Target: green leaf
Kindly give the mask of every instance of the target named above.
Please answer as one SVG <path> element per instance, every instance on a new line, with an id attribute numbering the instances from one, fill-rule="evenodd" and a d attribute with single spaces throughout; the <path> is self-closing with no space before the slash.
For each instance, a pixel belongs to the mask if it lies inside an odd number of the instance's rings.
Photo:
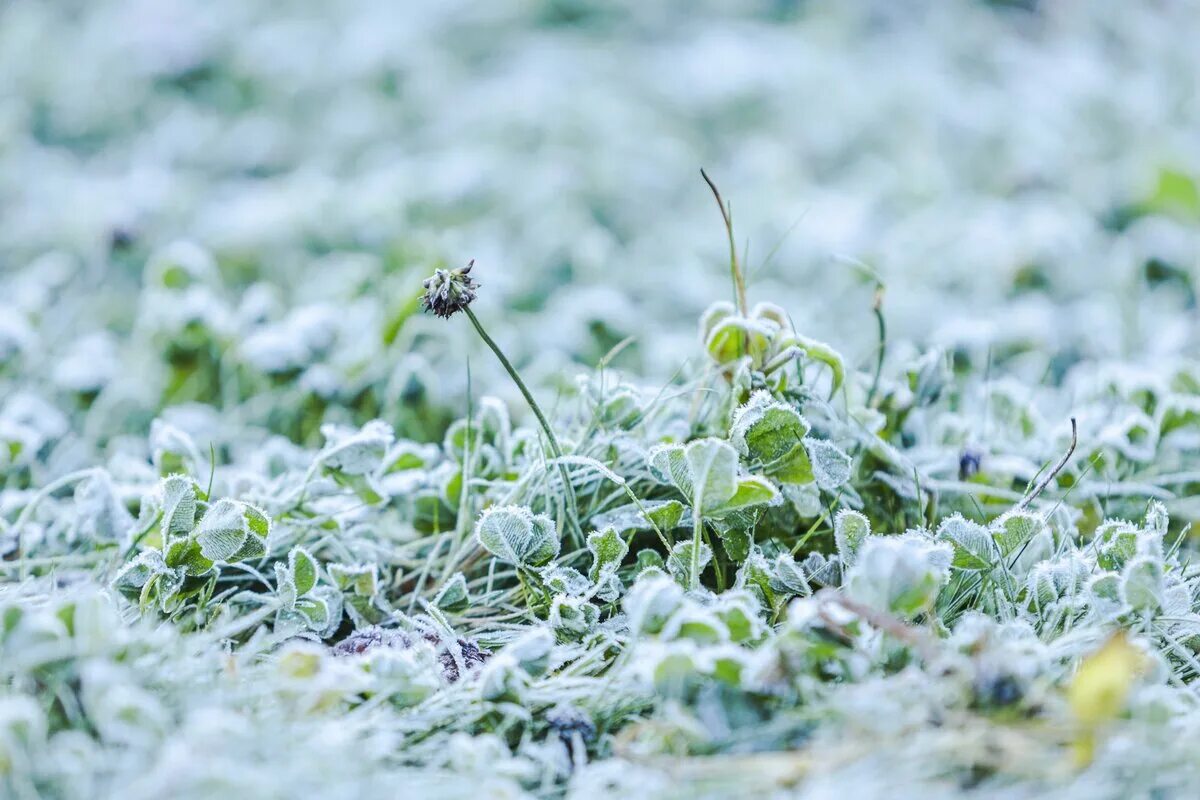
<path id="1" fill-rule="evenodd" d="M 316 560 L 305 550 L 298 546 L 293 548 L 289 554 L 289 570 L 298 596 L 305 596 L 315 587 L 318 577 L 318 570 Z"/>
<path id="2" fill-rule="evenodd" d="M 725 516 L 732 512 L 744 510 L 756 506 L 775 503 L 779 497 L 779 492 L 769 480 L 755 476 L 738 479 L 736 493 L 726 502 L 720 506 L 709 510 L 708 515 L 712 517 Z"/>
<path id="3" fill-rule="evenodd" d="M 773 609 L 776 602 L 775 591 L 772 584 L 772 570 L 760 548 L 754 546 L 744 558 L 743 562 L 737 573 L 734 586 L 739 589 L 746 589 L 755 594 L 765 609 Z M 735 641 L 742 640 L 735 635 Z M 731 633 L 735 632 L 731 626 Z"/>
<path id="4" fill-rule="evenodd" d="M 228 559 L 228 563 L 237 563 L 245 561 L 261 559 L 266 556 L 267 552 L 266 541 L 255 535 L 248 535 L 240 548 Z"/>
<path id="5" fill-rule="evenodd" d="M 1097 553 L 1097 563 L 1102 569 L 1120 571 L 1137 553 L 1138 531 L 1132 524 L 1122 521 L 1107 521 L 1098 528 L 1094 536 L 1093 543 Z"/>
<path id="6" fill-rule="evenodd" d="M 375 564 L 358 565 L 336 564 L 329 564 L 327 569 L 337 588 L 345 592 L 352 592 L 356 595 L 363 597 L 373 597 L 377 590 L 377 568 Z"/>
<path id="7" fill-rule="evenodd" d="M 937 532 L 937 539 L 951 544 L 954 549 L 952 566 L 964 570 L 980 570 L 989 569 L 996 565 L 1000 555 L 999 550 L 989 531 L 982 526 L 966 519 L 958 513 L 942 521 Z"/>
<path id="8" fill-rule="evenodd" d="M 735 496 L 739 488 L 737 480 L 738 457 L 734 448 L 726 442 L 711 438 L 695 440 L 687 446 L 684 453 L 686 465 L 694 491 L 693 507 L 700 509 L 702 514 L 721 508 Z"/>
<path id="9" fill-rule="evenodd" d="M 665 564 L 661 554 L 655 550 L 647 548 L 638 551 L 636 559 L 636 572 L 639 574 L 648 569 L 657 569 L 661 570 L 665 568 Z"/>
<path id="10" fill-rule="evenodd" d="M 1143 557 L 1135 559 L 1126 566 L 1122 578 L 1122 593 L 1127 604 L 1137 612 L 1155 612 L 1162 608 L 1165 588 L 1163 566 L 1158 560 Z"/>
<path id="11" fill-rule="evenodd" d="M 645 503 L 646 513 L 646 518 L 658 526 L 660 530 L 667 531 L 679 526 L 685 510 L 685 506 L 677 500 L 669 500 L 667 501 Z"/>
<path id="12" fill-rule="evenodd" d="M 933 542 L 914 533 L 900 536 L 870 536 L 861 544 L 855 564 L 850 568 L 844 582 L 845 590 L 851 597 L 882 611 L 887 611 L 909 619 L 932 605 L 938 593 L 948 578 L 952 549 L 949 545 Z"/>
<path id="13" fill-rule="evenodd" d="M 724 549 L 730 560 L 736 563 L 741 563 L 748 556 L 753 542 L 750 527 L 735 520 L 718 520 L 713 523 Z"/>
<path id="14" fill-rule="evenodd" d="M 112 583 L 113 588 L 128 599 L 133 600 L 138 599 L 147 583 L 155 576 L 170 571 L 160 551 L 151 549 L 143 551 L 125 565 L 117 574 Z"/>
<path id="15" fill-rule="evenodd" d="M 1155 192 L 1146 204 L 1152 211 L 1173 214 L 1190 221 L 1200 221 L 1200 182 L 1180 170 L 1165 168 L 1160 171 Z"/>
<path id="16" fill-rule="evenodd" d="M 845 366 L 843 358 L 836 350 L 826 343 L 801 335 L 793 331 L 787 331 L 776 343 L 776 349 L 782 351 L 790 347 L 794 347 L 802 352 L 810 359 L 823 363 L 831 370 L 831 386 L 832 392 L 836 392 L 843 385 L 845 378 Z"/>
<path id="17" fill-rule="evenodd" d="M 581 596 L 587 594 L 593 582 L 575 568 L 552 563 L 538 571 L 539 575 L 549 591 L 558 594 L 563 594 L 573 596 Z"/>
<path id="18" fill-rule="evenodd" d="M 191 479 L 183 475 L 172 475 L 163 480 L 161 487 L 163 503 L 163 512 L 161 528 L 164 546 L 174 537 L 188 535 L 194 529 L 197 507 L 195 487 Z"/>
<path id="19" fill-rule="evenodd" d="M 616 571 L 628 551 L 628 546 L 615 529 L 609 528 L 601 532 L 594 532 L 587 537 L 587 547 L 593 557 L 593 563 L 588 577 L 594 583 L 599 581 L 602 574 L 610 574 Z"/>
<path id="20" fill-rule="evenodd" d="M 842 449 L 827 441 L 809 437 L 804 443 L 811 460 L 814 479 L 820 488 L 827 491 L 835 490 L 847 482 L 851 474 L 851 459 Z"/>
<path id="21" fill-rule="evenodd" d="M 329 607 L 325 600 L 317 597 L 305 597 L 295 601 L 295 611 L 304 618 L 309 628 L 316 632 L 323 632 L 329 625 L 331 617 Z"/>
<path id="22" fill-rule="evenodd" d="M 686 588 L 692 584 L 691 565 L 693 550 L 693 542 L 689 540 L 677 543 L 672 549 L 667 561 L 667 571 L 680 585 Z M 699 566 L 697 578 L 702 574 L 712 558 L 712 549 L 705 544 L 701 543 L 698 552 L 699 558 L 698 562 Z"/>
<path id="23" fill-rule="evenodd" d="M 1033 512 L 1014 510 L 1004 514 L 992 522 L 990 527 L 993 537 L 1002 556 L 1008 556 L 1015 553 L 1023 547 L 1044 528 L 1045 523 L 1041 516 Z"/>
<path id="24" fill-rule="evenodd" d="M 796 560 L 787 553 L 780 553 L 773 564 L 769 580 L 769 584 L 774 593 L 798 596 L 807 596 L 812 594 L 812 590 L 802 567 Z"/>
<path id="25" fill-rule="evenodd" d="M 481 545 L 495 557 L 519 566 L 539 566 L 548 562 L 558 555 L 560 547 L 559 537 L 553 521 L 544 515 L 535 515 L 527 508 L 520 506 L 500 506 L 486 509 L 477 523 L 476 536 Z"/>
<path id="26" fill-rule="evenodd" d="M 747 355 L 758 363 L 770 348 L 773 332 L 772 327 L 758 321 L 746 319 L 738 316 L 724 318 L 713 326 L 705 342 L 705 350 L 715 363 L 722 366 L 727 365 Z"/>
<path id="27" fill-rule="evenodd" d="M 697 507 L 702 508 L 705 514 L 728 503 L 738 491 L 737 473 L 738 463 L 737 453 L 729 443 L 713 438 L 703 438 L 686 445 L 661 445 L 651 450 L 647 458 L 653 475 L 660 481 L 673 485 Z"/>
<path id="28" fill-rule="evenodd" d="M 674 486 L 690 501 L 693 497 L 693 484 L 686 458 L 686 447 L 678 444 L 658 445 L 651 449 L 647 457 L 648 464 L 652 473 L 657 480 L 663 483 Z"/>
<path id="29" fill-rule="evenodd" d="M 199 543 L 195 537 L 190 536 L 173 540 L 166 550 L 165 561 L 168 567 L 182 569 L 187 576 L 196 577 L 209 573 L 213 568 L 214 562 L 203 555 Z"/>
<path id="30" fill-rule="evenodd" d="M 458 612 L 467 609 L 470 605 L 470 598 L 465 577 L 461 572 L 457 572 L 440 588 L 433 601 L 433 605 L 440 609 L 450 612 Z"/>
<path id="31" fill-rule="evenodd" d="M 599 608 L 581 598 L 558 595 L 553 600 L 548 619 L 549 624 L 559 642 L 578 641 L 591 632 L 599 622 Z"/>
<path id="32" fill-rule="evenodd" d="M 730 434 L 731 441 L 743 455 L 762 463 L 766 474 L 785 483 L 807 483 L 813 479 L 812 466 L 803 442 L 810 429 L 808 422 L 793 408 L 776 400 L 767 391 L 758 391 L 752 395 L 750 401 L 736 410 Z"/>
<path id="33" fill-rule="evenodd" d="M 269 539 L 271 528 L 271 521 L 264 511 L 255 506 L 248 503 L 241 503 L 247 526 L 247 531 L 260 539 L 265 543 Z"/>
<path id="34" fill-rule="evenodd" d="M 373 420 L 356 431 L 344 431 L 336 426 L 326 425 L 321 429 L 327 440 L 326 446 L 317 457 L 318 462 L 328 471 L 341 473 L 347 476 L 364 476 L 379 469 L 394 440 L 393 428 L 380 420 Z"/>
<path id="35" fill-rule="evenodd" d="M 834 527 L 835 543 L 840 559 L 845 567 L 849 567 L 855 562 L 858 551 L 862 543 L 871 533 L 871 527 L 869 519 L 859 512 L 851 509 L 842 509 L 836 514 Z"/>
<path id="36" fill-rule="evenodd" d="M 238 502 L 227 499 L 221 499 L 209 507 L 197 529 L 196 538 L 204 557 L 213 561 L 229 561 L 242 547 L 249 535 L 248 526 L 243 506 Z"/>
<path id="37" fill-rule="evenodd" d="M 273 564 L 276 577 L 276 594 L 280 601 L 282 608 L 289 611 L 294 610 L 298 597 L 297 588 L 291 571 L 285 562 L 278 561 Z"/>

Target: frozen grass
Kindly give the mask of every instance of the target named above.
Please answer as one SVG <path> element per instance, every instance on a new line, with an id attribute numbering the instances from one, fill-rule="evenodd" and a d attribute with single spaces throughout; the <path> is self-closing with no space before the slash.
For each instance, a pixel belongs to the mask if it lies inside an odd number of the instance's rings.
<path id="1" fill-rule="evenodd" d="M 186 25 L 186 3 L 11 4 L 0 10 L 0 68 L 14 89 L 0 103 L 0 643 L 0 796 L 7 798 L 636 796 L 1186 796 L 1197 781 L 1200 579 L 1190 534 L 1200 476 L 1200 388 L 1194 286 L 1200 227 L 1194 3 L 1098 10 L 1048 4 L 1031 11 L 960 2 L 896 11 L 891 4 L 694 4 L 684 16 L 639 3 L 329 4 L 216 3 Z M 68 50 L 72 59 L 15 57 Z"/>

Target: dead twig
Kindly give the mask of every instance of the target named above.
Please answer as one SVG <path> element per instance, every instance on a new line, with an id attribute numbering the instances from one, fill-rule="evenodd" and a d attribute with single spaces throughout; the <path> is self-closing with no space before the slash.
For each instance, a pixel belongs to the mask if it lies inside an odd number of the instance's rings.
<path id="1" fill-rule="evenodd" d="M 1048 486 L 1066 466 L 1076 449 L 1078 441 L 1076 418 L 1072 417 L 1070 421 L 1072 433 L 1071 442 L 1067 451 L 1058 463 L 1034 488 L 1017 506 L 1017 510 L 1025 510 Z"/>

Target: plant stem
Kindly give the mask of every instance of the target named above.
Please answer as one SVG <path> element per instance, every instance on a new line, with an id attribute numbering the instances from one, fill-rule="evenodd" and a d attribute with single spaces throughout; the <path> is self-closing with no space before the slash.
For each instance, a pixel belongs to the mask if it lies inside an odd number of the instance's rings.
<path id="1" fill-rule="evenodd" d="M 748 316 L 748 305 L 746 295 L 745 279 L 738 260 L 731 215 L 728 207 L 715 184 L 702 168 L 701 175 L 711 190 L 718 205 L 725 225 L 729 244 L 731 273 L 734 285 L 739 310 L 742 316 Z"/>
<path id="2" fill-rule="evenodd" d="M 523 396 L 547 437 L 552 453 L 557 460 L 563 458 L 563 453 L 551 426 L 531 393 L 515 368 L 498 345 L 488 334 L 469 306 L 463 309 L 480 336 L 496 356 Z M 570 523 L 578 538 L 578 544 L 582 543 L 582 532 L 579 522 L 579 514 L 575 494 L 565 464 L 558 465 L 569 509 Z"/>
<path id="3" fill-rule="evenodd" d="M 886 323 L 882 308 L 884 289 L 883 285 L 879 284 L 875 292 L 872 309 L 877 321 L 879 344 L 878 355 L 870 389 L 865 402 L 865 406 L 870 408 L 878 390 L 887 349 L 887 334 Z"/>
<path id="4" fill-rule="evenodd" d="M 1075 417 L 1070 418 L 1072 434 L 1071 442 L 1067 451 L 1057 464 L 1017 506 L 1017 510 L 1025 510 L 1048 486 L 1065 467 L 1076 449 L 1078 442 L 1077 423 Z"/>

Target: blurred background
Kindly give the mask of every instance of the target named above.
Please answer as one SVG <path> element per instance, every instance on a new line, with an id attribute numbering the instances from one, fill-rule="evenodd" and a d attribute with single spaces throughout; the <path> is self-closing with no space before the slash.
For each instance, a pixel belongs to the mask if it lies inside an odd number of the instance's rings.
<path id="1" fill-rule="evenodd" d="M 0 378 L 9 398 L 33 396 L 68 413 L 86 408 L 89 430 L 140 432 L 163 407 L 197 401 L 311 444 L 320 421 L 389 417 L 405 435 L 434 436 L 465 389 L 467 355 L 482 386 L 494 367 L 463 320 L 442 321 L 414 313 L 421 279 L 435 267 L 477 261 L 480 318 L 537 383 L 560 386 L 630 336 L 615 365 L 650 382 L 663 382 L 697 357 L 696 316 L 711 302 L 731 297 L 723 227 L 698 170 L 704 166 L 730 201 L 754 299 L 784 304 L 803 333 L 831 342 L 857 366 L 872 363 L 878 340 L 870 304 L 881 279 L 893 359 L 911 343 L 947 347 L 962 369 L 994 369 L 1033 382 L 1059 382 L 1072 368 L 1118 359 L 1144 365 L 1194 352 L 1197 257 L 1200 252 L 1200 4 L 1183 0 L 1140 2 L 929 2 L 497 0 L 493 2 L 182 0 L 7 1 L 0 8 Z"/>

